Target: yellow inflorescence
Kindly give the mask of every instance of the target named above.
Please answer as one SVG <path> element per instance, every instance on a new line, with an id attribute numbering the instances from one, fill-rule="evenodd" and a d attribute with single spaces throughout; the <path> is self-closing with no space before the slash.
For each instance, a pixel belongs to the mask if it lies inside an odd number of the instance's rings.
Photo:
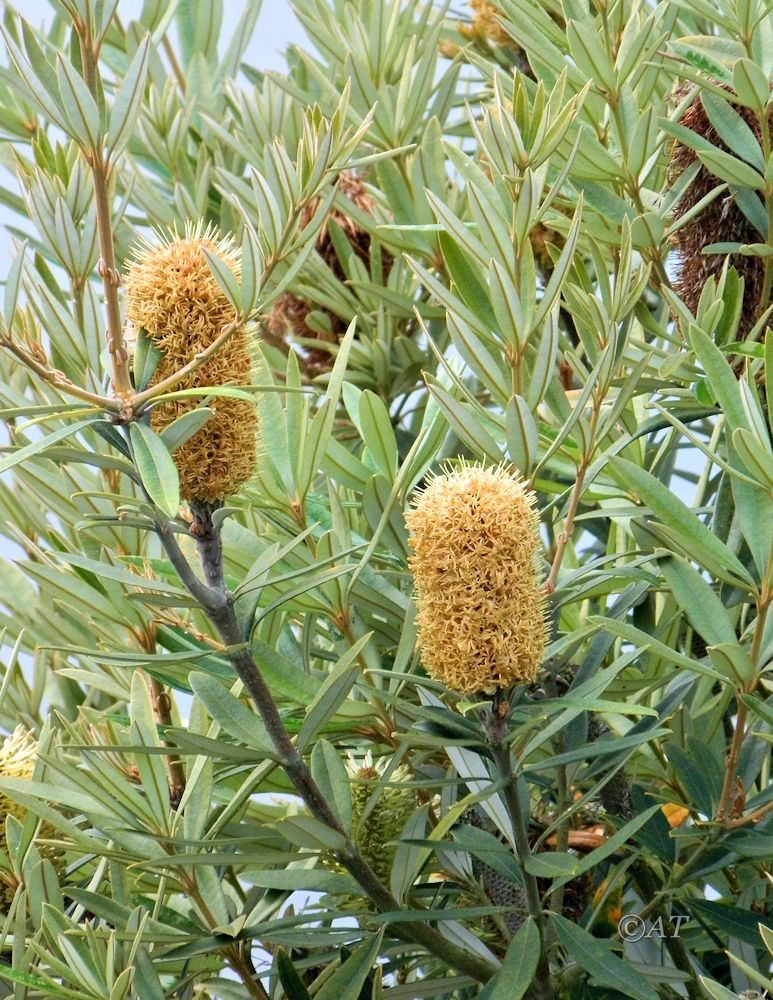
<path id="1" fill-rule="evenodd" d="M 212 342 L 236 317 L 235 311 L 212 274 L 203 250 L 219 257 L 237 276 L 240 269 L 239 257 L 227 241 L 219 241 L 209 229 L 202 234 L 198 228 L 188 228 L 184 238 L 172 237 L 138 247 L 126 281 L 127 318 L 136 330 L 143 329 L 162 356 L 150 384 L 156 384 L 181 369 Z M 205 425 L 175 452 L 183 499 L 214 502 L 233 494 L 252 476 L 255 467 L 257 424 L 256 409 L 250 402 L 215 396 L 206 403 L 214 412 Z M 252 377 L 252 366 L 246 330 L 238 329 L 211 358 L 174 387 L 184 389 L 250 384 Z M 164 402 L 152 409 L 151 426 L 159 432 L 182 414 L 201 404 L 201 396 Z"/>
<path id="2" fill-rule="evenodd" d="M 461 694 L 490 693 L 518 681 L 531 682 L 536 678 L 546 643 L 546 606 L 538 571 L 539 523 L 533 496 L 518 477 L 500 469 L 466 466 L 436 477 L 415 499 L 415 508 L 406 515 L 413 552 L 410 562 L 415 581 L 419 645 L 424 665 L 430 675 Z"/>
<path id="3" fill-rule="evenodd" d="M 0 747 L 0 777 L 28 780 L 32 778 L 37 758 L 38 745 L 33 735 L 22 726 L 17 726 L 13 733 L 5 739 Z M 7 854 L 6 831 L 5 821 L 8 814 L 21 821 L 25 818 L 26 810 L 19 803 L 15 802 L 4 793 L 0 791 L 0 850 Z M 5 913 L 13 898 L 15 889 L 12 877 L 4 872 L 0 884 L 0 911 Z"/>
<path id="4" fill-rule="evenodd" d="M 489 0 L 470 0 L 470 6 L 474 12 L 473 27 L 498 44 L 509 46 L 513 45 L 513 40 L 502 24 L 498 16 L 501 12 L 499 6 Z"/>

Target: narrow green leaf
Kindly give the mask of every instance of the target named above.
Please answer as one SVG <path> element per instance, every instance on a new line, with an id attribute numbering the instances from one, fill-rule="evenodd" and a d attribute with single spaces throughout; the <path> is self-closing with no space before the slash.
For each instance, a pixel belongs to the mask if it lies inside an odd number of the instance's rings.
<path id="1" fill-rule="evenodd" d="M 675 538 L 688 556 L 722 579 L 732 583 L 738 583 L 747 588 L 754 588 L 754 582 L 738 559 L 682 501 L 650 473 L 629 461 L 618 457 L 609 459 L 609 466 L 620 484 L 636 493 L 650 508 L 658 519 L 671 530 Z"/>
<path id="2" fill-rule="evenodd" d="M 712 124 L 725 145 L 762 173 L 765 169 L 765 163 L 760 144 L 751 129 L 740 115 L 735 112 L 729 101 L 706 90 L 701 93 L 701 101 Z"/>
<path id="3" fill-rule="evenodd" d="M 179 473 L 171 454 L 159 435 L 148 426 L 141 423 L 131 423 L 130 436 L 136 466 L 144 487 L 152 501 L 169 517 L 176 517 L 180 504 L 180 494 Z"/>
<path id="4" fill-rule="evenodd" d="M 93 417 L 74 424 L 60 428 L 43 437 L 15 450 L 0 461 L 0 473 L 4 472 L 30 457 L 44 453 L 50 446 L 65 438 L 73 435 L 88 426 L 103 418 Z"/>
<path id="5" fill-rule="evenodd" d="M 200 406 L 195 409 L 183 413 L 161 431 L 160 438 L 167 449 L 172 454 L 184 444 L 200 430 L 213 414 L 213 409 L 205 406 Z"/>
<path id="6" fill-rule="evenodd" d="M 737 1000 L 738 994 L 729 990 L 720 984 L 701 975 L 700 983 L 713 1000 Z"/>
<path id="7" fill-rule="evenodd" d="M 763 446 L 752 432 L 743 428 L 737 428 L 732 435 L 733 444 L 740 458 L 747 470 L 763 489 L 769 491 L 773 490 L 773 454 Z"/>
<path id="8" fill-rule="evenodd" d="M 148 69 L 150 48 L 150 35 L 146 35 L 137 50 L 121 83 L 110 113 L 110 123 L 106 143 L 109 157 L 113 160 L 117 158 L 128 142 L 141 109 Z"/>
<path id="9" fill-rule="evenodd" d="M 314 700 L 308 709 L 297 738 L 297 748 L 301 751 L 309 744 L 316 734 L 337 711 L 348 695 L 360 671 L 358 658 L 362 650 L 371 637 L 371 633 L 367 633 L 356 642 L 340 659 L 319 690 Z"/>
<path id="10" fill-rule="evenodd" d="M 575 855 L 557 852 L 543 851 L 531 855 L 526 861 L 526 870 L 531 874 L 544 878 L 550 878 L 575 875 L 580 859 Z"/>
<path id="11" fill-rule="evenodd" d="M 715 592 L 707 582 L 687 561 L 676 555 L 663 553 L 659 561 L 659 566 L 677 602 L 684 612 L 693 629 L 710 645 L 722 643 L 734 643 L 736 639 L 735 629 L 728 612 Z"/>
<path id="12" fill-rule="evenodd" d="M 479 995 L 479 1000 L 521 1000 L 529 989 L 538 964 L 540 944 L 539 935 L 533 919 L 530 915 L 522 925 L 510 943 L 500 969 L 492 981 L 486 985 Z"/>
<path id="13" fill-rule="evenodd" d="M 730 184 L 752 190 L 760 190 L 764 188 L 764 177 L 746 163 L 730 154 L 719 150 L 713 151 L 698 150 L 697 155 L 700 161 L 717 177 Z"/>
<path id="14" fill-rule="evenodd" d="M 102 135 L 101 116 L 94 98 L 80 75 L 66 59 L 59 57 L 57 64 L 57 74 L 60 96 L 74 135 L 78 142 L 87 149 L 96 150 L 100 147 Z"/>
<path id="15" fill-rule="evenodd" d="M 260 718 L 229 692 L 219 681 L 207 674 L 195 672 L 189 678 L 192 689 L 212 717 L 223 729 L 227 733 L 245 745 L 253 748 L 268 756 L 273 756 L 271 740 Z"/>
<path id="16" fill-rule="evenodd" d="M 283 989 L 286 995 L 286 1000 L 311 1000 L 310 996 L 294 967 L 288 953 L 283 949 L 279 947 L 276 958 L 277 973 Z"/>
<path id="17" fill-rule="evenodd" d="M 24 263 L 27 245 L 25 240 L 19 248 L 15 256 L 5 283 L 5 291 L 3 305 L 3 312 L 6 328 L 10 333 L 18 302 L 18 298 L 24 271 Z"/>
<path id="18" fill-rule="evenodd" d="M 134 382 L 138 391 L 144 391 L 148 386 L 161 358 L 161 353 L 143 328 L 140 328 L 137 334 L 133 363 Z"/>
<path id="19" fill-rule="evenodd" d="M 311 757 L 311 772 L 315 782 L 322 792 L 326 800 L 334 810 L 339 821 L 346 832 L 351 834 L 352 822 L 352 804 L 348 773 L 339 753 L 327 740 L 321 739 L 315 744 Z"/>
<path id="20" fill-rule="evenodd" d="M 202 246 L 202 250 L 205 256 L 211 272 L 223 293 L 236 311 L 240 310 L 242 295 L 236 275 L 221 257 Z"/>
<path id="21" fill-rule="evenodd" d="M 628 963 L 623 961 L 612 953 L 608 943 L 597 939 L 580 927 L 561 916 L 553 914 L 551 919 L 560 943 L 575 961 L 601 985 L 610 987 L 635 1000 L 658 1000 L 658 992 Z"/>
<path id="22" fill-rule="evenodd" d="M 382 400 L 368 389 L 364 391 L 359 402 L 359 420 L 364 441 L 371 457 L 379 470 L 390 482 L 394 481 L 398 463 L 398 449 L 388 410 Z"/>
<path id="23" fill-rule="evenodd" d="M 381 947 L 383 929 L 374 936 L 366 940 L 353 950 L 351 955 L 325 983 L 315 996 L 315 1000 L 359 1000 L 361 991 L 377 960 Z"/>

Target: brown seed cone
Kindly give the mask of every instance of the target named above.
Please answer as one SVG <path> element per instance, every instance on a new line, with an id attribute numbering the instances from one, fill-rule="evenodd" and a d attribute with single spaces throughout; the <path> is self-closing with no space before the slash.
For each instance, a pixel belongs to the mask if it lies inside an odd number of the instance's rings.
<path id="1" fill-rule="evenodd" d="M 718 196 L 674 235 L 680 260 L 674 289 L 693 314 L 697 313 L 700 297 L 707 280 L 720 275 L 726 259 L 724 254 L 703 254 L 703 248 L 716 242 L 758 243 L 763 238 L 745 216 L 729 191 Z M 730 254 L 730 263 L 744 280 L 744 295 L 738 331 L 739 339 L 749 332 L 759 314 L 770 302 L 761 303 L 765 266 L 763 258 Z M 696 96 L 678 122 L 725 152 L 733 153 L 720 138 L 709 119 L 700 97 Z M 675 206 L 674 217 L 678 220 L 721 183 L 706 167 L 702 167 Z M 696 152 L 676 140 L 670 148 L 669 169 L 672 182 L 696 161 Z M 735 104 L 732 109 L 740 115 L 758 139 L 762 133 L 762 123 L 752 110 Z M 685 96 L 690 85 L 685 84 L 675 92 L 674 99 L 679 100 Z M 773 115 L 766 123 L 773 140 Z"/>
<path id="2" fill-rule="evenodd" d="M 345 333 L 347 324 L 340 316 L 330 310 L 318 308 L 327 318 L 330 328 L 329 334 L 323 334 L 306 324 L 309 314 L 315 309 L 313 305 L 291 292 L 286 292 L 278 298 L 264 322 L 264 336 L 269 343 L 286 350 L 288 346 L 288 338 L 299 338 L 333 344 L 338 343 Z M 332 209 L 330 217 L 344 232 L 355 255 L 369 267 L 372 238 L 350 218 L 337 209 Z M 361 211 L 371 215 L 373 206 L 372 200 L 360 178 L 352 171 L 343 171 L 339 177 L 339 191 Z M 345 283 L 347 279 L 338 257 L 326 222 L 317 239 L 316 250 L 337 280 Z M 307 373 L 313 377 L 331 369 L 334 358 L 326 349 L 304 346 L 300 356 Z M 301 219 L 301 227 L 308 225 L 318 208 L 319 200 L 315 199 L 305 210 Z M 392 261 L 391 255 L 382 250 L 383 279 L 387 277 Z"/>
<path id="3" fill-rule="evenodd" d="M 490 0 L 470 0 L 470 6 L 474 12 L 473 23 L 473 29 L 484 35 L 496 44 L 508 47 L 516 47 L 512 38 L 500 21 L 498 15 L 500 11 L 499 7 Z"/>
<path id="4" fill-rule="evenodd" d="M 535 681 L 546 643 L 546 606 L 537 566 L 537 554 L 540 547 L 538 516 L 534 508 L 534 498 L 520 478 L 501 469 L 492 470 L 474 466 L 463 466 L 457 470 L 435 477 L 414 501 L 416 508 L 405 515 L 414 554 L 410 559 L 416 590 L 418 641 L 424 665 L 430 675 L 462 694 L 489 693 L 519 681 Z"/>
<path id="5" fill-rule="evenodd" d="M 138 330 L 142 328 L 162 355 L 150 384 L 154 385 L 175 373 L 212 342 L 235 317 L 235 312 L 211 272 L 202 248 L 218 256 L 238 275 L 240 260 L 228 243 L 218 241 L 209 229 L 202 235 L 197 227 L 188 229 L 184 238 L 173 238 L 139 246 L 126 280 L 127 319 Z M 186 500 L 219 501 L 235 493 L 254 474 L 257 436 L 257 411 L 250 402 L 217 397 L 207 403 L 214 412 L 204 426 L 173 453 L 180 473 L 181 497 Z M 251 384 L 252 364 L 246 330 L 240 328 L 207 362 L 175 386 L 179 389 Z M 203 396 L 161 403 L 152 409 L 151 426 L 159 432 L 182 414 L 199 406 Z"/>

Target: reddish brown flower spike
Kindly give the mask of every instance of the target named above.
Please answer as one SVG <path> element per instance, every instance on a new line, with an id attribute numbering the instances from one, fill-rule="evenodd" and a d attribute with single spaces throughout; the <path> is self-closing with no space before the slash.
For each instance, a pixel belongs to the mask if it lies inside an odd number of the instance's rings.
<path id="1" fill-rule="evenodd" d="M 695 315 L 703 289 L 709 279 L 720 275 L 726 259 L 725 254 L 703 254 L 703 247 L 720 242 L 758 243 L 762 238 L 741 210 L 731 192 L 724 192 L 714 199 L 676 233 L 675 241 L 680 256 L 675 291 Z M 761 303 L 765 266 L 763 258 L 736 254 L 730 256 L 730 263 L 744 280 L 744 294 L 738 333 L 739 339 L 749 332 L 759 314 L 770 302 Z M 681 116 L 679 123 L 723 151 L 732 153 L 723 142 L 712 124 L 698 95 Z M 680 219 L 692 209 L 721 182 L 706 168 L 702 166 L 677 203 L 674 214 L 675 219 Z M 675 140 L 670 150 L 669 169 L 673 181 L 697 160 L 695 151 Z M 739 105 L 733 105 L 733 110 L 740 115 L 758 139 L 762 133 L 762 123 L 752 110 Z M 687 94 L 688 84 L 676 90 L 674 97 L 680 101 Z M 766 124 L 773 140 L 773 116 Z"/>

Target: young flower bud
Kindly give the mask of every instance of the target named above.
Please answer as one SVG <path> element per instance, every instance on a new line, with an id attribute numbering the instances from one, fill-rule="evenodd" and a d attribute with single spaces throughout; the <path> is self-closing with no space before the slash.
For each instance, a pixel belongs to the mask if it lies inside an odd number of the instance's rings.
<path id="1" fill-rule="evenodd" d="M 134 260 L 125 281 L 127 318 L 137 331 L 142 329 L 160 353 L 160 360 L 150 382 L 151 387 L 179 370 L 215 340 L 236 317 L 235 311 L 212 274 L 203 249 L 218 257 L 238 276 L 241 261 L 229 241 L 220 240 L 209 228 L 202 234 L 199 227 L 188 227 L 184 238 L 178 238 L 176 233 L 155 243 L 146 242 L 135 250 Z M 257 433 L 256 409 L 250 402 L 215 396 L 206 403 L 214 411 L 205 424 L 173 453 L 180 473 L 181 496 L 185 499 L 216 503 L 233 494 L 254 474 Z M 233 333 L 220 349 L 202 365 L 176 385 L 175 389 L 247 385 L 252 381 L 252 365 L 246 330 L 242 328 Z M 167 401 L 152 408 L 150 425 L 159 432 L 182 414 L 197 407 L 204 396 Z"/>
<path id="2" fill-rule="evenodd" d="M 416 507 L 405 516 L 414 553 L 409 562 L 414 575 L 418 613 L 418 641 L 424 666 L 431 676 L 461 694 L 490 693 L 519 681 L 534 682 L 541 662 L 546 640 L 546 606 L 538 571 L 539 525 L 533 497 L 520 478 L 501 469 L 492 470 L 474 466 L 465 466 L 434 478 L 414 502 Z"/>
<path id="3" fill-rule="evenodd" d="M 374 792 L 373 782 L 382 778 L 381 771 L 366 760 L 365 765 L 355 769 L 351 776 L 352 819 L 356 845 L 364 859 L 385 884 L 389 885 L 396 847 L 393 842 L 399 839 L 409 818 L 418 805 L 416 789 L 407 783 L 403 786 L 399 783 L 408 781 L 409 775 L 405 768 L 398 766 L 389 777 L 390 785 L 381 790 L 372 809 L 365 815 L 367 805 Z"/>
<path id="4" fill-rule="evenodd" d="M 496 44 L 506 46 L 515 46 L 513 40 L 502 24 L 498 15 L 502 12 L 497 4 L 488 0 L 470 0 L 470 6 L 474 12 L 473 23 L 474 30 L 487 37 Z"/>

